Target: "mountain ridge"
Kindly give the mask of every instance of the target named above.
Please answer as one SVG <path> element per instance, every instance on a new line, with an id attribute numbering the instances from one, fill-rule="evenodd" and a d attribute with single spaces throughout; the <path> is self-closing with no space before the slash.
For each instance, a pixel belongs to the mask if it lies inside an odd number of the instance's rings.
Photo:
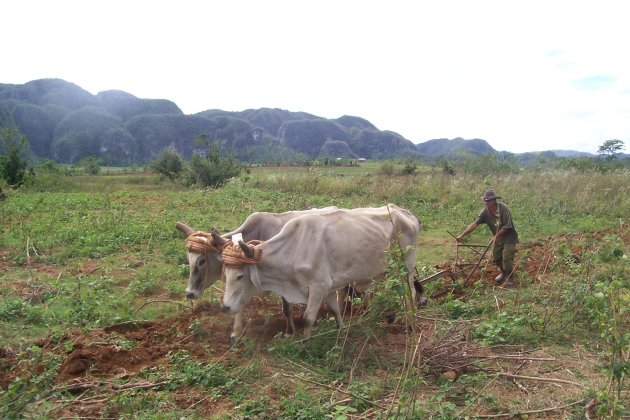
<path id="1" fill-rule="evenodd" d="M 14 123 L 28 139 L 33 154 L 40 159 L 50 159 L 64 163 L 73 163 L 87 156 L 100 157 L 107 164 L 145 163 L 153 159 L 164 149 L 175 150 L 184 157 L 190 157 L 196 150 L 195 139 L 201 135 L 221 141 L 223 146 L 235 151 L 240 160 L 275 160 L 316 159 L 326 157 L 345 157 L 351 159 L 420 158 L 429 159 L 487 154 L 511 154 L 497 151 L 484 139 L 433 139 L 415 144 L 394 131 L 380 130 L 368 120 L 357 116 L 344 115 L 335 119 L 327 119 L 305 112 L 294 112 L 276 108 L 247 109 L 242 111 L 205 110 L 194 114 L 184 114 L 175 102 L 165 99 L 141 99 L 127 92 L 113 89 L 102 91 L 94 95 L 75 84 L 61 79 L 39 79 L 22 84 L 0 84 L 0 125 Z M 565 156 L 583 156 L 584 152 L 562 151 Z"/>

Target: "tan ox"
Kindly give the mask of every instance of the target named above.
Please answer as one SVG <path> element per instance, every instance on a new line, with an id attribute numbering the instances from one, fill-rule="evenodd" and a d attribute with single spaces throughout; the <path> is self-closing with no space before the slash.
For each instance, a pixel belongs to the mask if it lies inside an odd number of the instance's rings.
<path id="1" fill-rule="evenodd" d="M 200 299 L 205 289 L 215 283 L 221 276 L 223 265 L 223 258 L 221 252 L 221 245 L 217 244 L 208 233 L 196 231 L 180 221 L 175 227 L 187 236 L 187 257 L 189 265 L 189 276 L 186 291 L 186 297 L 190 299 Z M 301 211 L 291 211 L 280 213 L 256 212 L 250 215 L 240 227 L 233 231 L 222 235 L 223 243 L 234 235 L 240 233 L 245 241 L 256 240 L 267 240 L 277 234 L 288 221 L 306 214 L 326 212 L 336 210 L 337 207 L 332 206 L 321 209 L 317 208 Z M 294 329 L 292 308 L 283 298 L 283 311 L 287 319 L 287 334 L 292 336 Z M 233 344 L 243 331 L 242 315 L 238 312 L 235 317 L 233 328 L 231 334 L 231 340 Z"/>
<path id="2" fill-rule="evenodd" d="M 333 211 L 319 214 L 308 214 L 289 221 L 278 234 L 267 241 L 254 246 L 239 241 L 242 257 L 238 257 L 238 250 L 230 243 L 224 250 L 224 275 L 226 287 L 222 305 L 225 311 L 237 314 L 242 305 L 261 292 L 266 291 L 276 292 L 290 303 L 306 304 L 304 337 L 310 337 L 314 321 L 322 303 L 326 302 L 334 314 L 339 327 L 342 323 L 340 308 L 335 291 L 354 284 L 361 289 L 367 288 L 372 280 L 382 278 L 385 272 L 385 252 L 393 242 L 398 241 L 405 252 L 405 259 L 409 274 L 408 282 L 414 295 L 413 278 L 417 240 L 420 227 L 418 220 L 407 210 L 391 204 L 383 207 Z"/>

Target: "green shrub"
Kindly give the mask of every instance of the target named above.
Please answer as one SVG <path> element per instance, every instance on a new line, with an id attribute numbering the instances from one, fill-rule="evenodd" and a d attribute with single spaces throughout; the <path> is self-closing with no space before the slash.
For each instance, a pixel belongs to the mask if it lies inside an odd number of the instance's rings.
<path id="1" fill-rule="evenodd" d="M 394 173 L 394 163 L 390 161 L 385 161 L 381 166 L 378 172 L 382 175 L 388 176 L 392 176 Z"/>
<path id="2" fill-rule="evenodd" d="M 24 182 L 26 175 L 26 170 L 28 166 L 26 155 L 28 148 L 28 142 L 26 138 L 14 124 L 7 127 L 0 127 L 0 178 L 6 181 L 10 186 L 19 187 Z"/>
<path id="3" fill-rule="evenodd" d="M 177 152 L 166 149 L 161 151 L 157 158 L 149 163 L 149 167 L 153 170 L 169 180 L 174 181 L 180 176 L 184 168 L 184 162 L 180 155 Z"/>
<path id="4" fill-rule="evenodd" d="M 244 167 L 238 162 L 233 154 L 223 154 L 221 148 L 221 144 L 218 140 L 211 145 L 206 136 L 200 136 L 197 140 L 197 144 L 206 147 L 205 155 L 193 154 L 187 174 L 183 179 L 184 185 L 196 185 L 202 187 L 208 187 L 217 188 L 223 185 L 231 178 L 238 176 Z"/>

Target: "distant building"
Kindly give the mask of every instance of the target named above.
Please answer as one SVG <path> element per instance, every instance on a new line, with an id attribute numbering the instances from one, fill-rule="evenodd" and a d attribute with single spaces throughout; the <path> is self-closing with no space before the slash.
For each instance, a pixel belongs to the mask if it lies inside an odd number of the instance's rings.
<path id="1" fill-rule="evenodd" d="M 365 162 L 366 160 L 366 158 L 358 158 L 358 162 Z"/>

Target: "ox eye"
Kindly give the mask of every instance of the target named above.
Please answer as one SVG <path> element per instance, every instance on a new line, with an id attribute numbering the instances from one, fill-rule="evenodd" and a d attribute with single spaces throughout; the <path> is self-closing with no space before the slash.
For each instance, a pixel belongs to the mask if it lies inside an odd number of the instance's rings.
<path id="1" fill-rule="evenodd" d="M 198 266 L 200 266 L 200 267 L 204 265 L 205 265 L 206 261 L 206 260 L 202 258 L 203 259 L 199 259 L 197 262 Z"/>
<path id="2" fill-rule="evenodd" d="M 237 276 L 237 280 L 239 281 L 243 279 L 244 275 L 242 274 L 238 274 Z"/>

